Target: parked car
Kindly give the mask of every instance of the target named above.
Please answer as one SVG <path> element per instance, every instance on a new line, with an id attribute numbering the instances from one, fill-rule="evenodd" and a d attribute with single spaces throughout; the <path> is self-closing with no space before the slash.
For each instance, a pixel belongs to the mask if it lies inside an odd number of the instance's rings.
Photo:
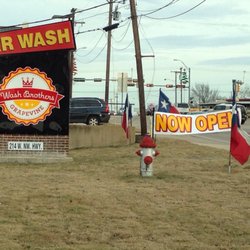
<path id="1" fill-rule="evenodd" d="M 117 111 L 116 115 L 121 116 L 122 116 L 124 112 L 124 108 L 122 107 Z"/>
<path id="2" fill-rule="evenodd" d="M 102 123 L 108 123 L 110 118 L 109 107 L 107 103 L 103 100 L 99 98 L 91 97 L 81 97 L 77 98 L 72 98 L 70 101 L 70 112 L 69 110 L 70 118 L 70 123 L 84 123 L 88 125 L 98 125 Z"/>
<path id="3" fill-rule="evenodd" d="M 178 103 L 177 106 L 178 111 L 182 114 L 188 114 L 190 110 L 190 107 L 188 103 Z"/>
<path id="4" fill-rule="evenodd" d="M 148 116 L 152 116 L 153 114 L 153 112 L 158 110 L 158 105 L 154 105 L 153 103 L 150 103 L 147 108 L 146 111 L 146 115 Z"/>
<path id="5" fill-rule="evenodd" d="M 237 107 L 240 108 L 241 112 L 241 124 L 244 124 L 246 121 L 248 117 L 246 107 L 244 105 L 238 104 L 237 103 Z M 214 106 L 213 110 L 217 111 L 224 110 L 228 110 L 232 109 L 232 104 L 226 103 L 222 103 L 224 104 L 218 104 Z"/>

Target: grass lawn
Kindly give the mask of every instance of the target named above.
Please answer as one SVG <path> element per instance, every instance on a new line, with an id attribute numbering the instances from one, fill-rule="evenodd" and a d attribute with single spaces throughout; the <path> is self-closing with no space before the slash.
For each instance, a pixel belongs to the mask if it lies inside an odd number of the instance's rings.
<path id="1" fill-rule="evenodd" d="M 139 170 L 139 158 L 134 152 L 140 148 L 138 144 L 120 147 L 71 150 L 70 154 L 75 160 L 71 163 L 43 164 L 26 165 L 16 164 L 0 164 L 0 249 L 8 250 L 31 249 L 61 250 L 80 249 L 102 250 L 115 249 L 138 250 L 142 249 L 159 250 L 163 249 L 232 250 L 250 250 L 250 162 L 241 167 L 234 159 L 232 173 L 228 175 L 228 152 L 223 150 L 200 146 L 177 140 L 165 138 L 157 141 L 157 148 L 161 153 L 154 161 L 154 176 L 147 178 L 140 177 Z"/>

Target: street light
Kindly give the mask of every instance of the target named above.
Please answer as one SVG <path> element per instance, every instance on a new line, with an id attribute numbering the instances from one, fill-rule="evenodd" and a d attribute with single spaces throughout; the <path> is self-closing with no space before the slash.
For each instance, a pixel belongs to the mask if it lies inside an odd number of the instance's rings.
<path id="1" fill-rule="evenodd" d="M 71 14 L 61 15 L 54 15 L 53 14 L 52 19 L 66 19 L 67 18 L 68 19 L 73 18 L 73 13 L 69 13 Z"/>
<path id="2" fill-rule="evenodd" d="M 187 66 L 182 60 L 178 59 L 173 59 L 173 61 L 178 61 L 182 63 L 185 68 L 188 72 L 188 103 L 190 103 L 190 89 L 191 81 L 190 83 L 191 79 L 191 71 L 190 67 Z"/>

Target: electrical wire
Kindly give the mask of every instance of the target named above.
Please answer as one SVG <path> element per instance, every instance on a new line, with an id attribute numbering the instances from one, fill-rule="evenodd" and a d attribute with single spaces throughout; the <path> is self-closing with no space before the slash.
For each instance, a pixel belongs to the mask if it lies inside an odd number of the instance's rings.
<path id="1" fill-rule="evenodd" d="M 96 48 L 100 42 L 104 35 L 104 33 L 103 31 L 100 37 L 96 43 L 91 50 L 87 53 L 83 55 L 81 55 L 77 54 L 77 56 L 81 57 L 85 57 L 92 53 Z"/>
<path id="2" fill-rule="evenodd" d="M 4 26 L 9 28 L 14 27 L 19 27 L 19 26 L 21 27 L 25 25 L 30 25 L 46 22 L 51 21 L 56 19 L 52 17 L 50 18 L 44 19 L 30 22 L 22 23 L 8 26 Z M 110 4 L 110 2 L 106 3 L 97 5 L 81 10 L 76 10 L 75 13 L 76 14 L 80 13 L 94 9 Z M 60 18 L 62 19 L 66 19 L 67 18 L 68 20 L 68 17 L 65 16 L 69 16 L 72 14 L 73 15 L 71 12 L 70 14 L 64 15 L 65 17 Z M 121 3 L 124 1 L 113 1 L 113 3 Z"/>
<path id="3" fill-rule="evenodd" d="M 110 2 L 107 1 L 107 3 L 105 3 L 94 6 L 81 10 L 78 10 L 74 13 L 80 13 L 94 9 L 107 5 L 111 4 L 110 3 Z M 123 1 L 114 1 L 112 3 L 120 3 Z"/>
<path id="4" fill-rule="evenodd" d="M 161 7 L 154 10 L 152 10 L 146 14 L 142 15 L 142 16 L 146 15 L 150 15 L 163 9 L 170 6 L 171 5 L 179 1 L 180 0 L 172 0 L 172 1 L 166 4 Z"/>
<path id="5" fill-rule="evenodd" d="M 84 64 L 89 64 L 96 60 L 101 54 L 106 47 L 107 45 L 107 43 L 105 43 L 103 47 L 99 52 L 94 58 L 87 62 L 84 62 Z M 80 62 L 81 62 L 79 59 L 77 60 Z"/>
<path id="6" fill-rule="evenodd" d="M 118 40 L 113 37 L 112 37 L 115 42 L 120 43 L 122 41 L 123 41 L 127 34 L 131 23 L 131 20 L 127 19 L 128 23 L 125 31 L 121 36 L 122 37 Z"/>
<path id="7" fill-rule="evenodd" d="M 155 55 L 154 50 L 148 39 L 146 35 L 146 33 L 141 23 L 141 16 L 139 22 L 139 27 L 142 32 L 141 33 L 146 41 L 149 47 L 150 48 L 153 55 L 153 72 L 151 80 L 151 84 L 152 83 L 154 82 L 155 74 Z M 146 98 L 145 98 L 146 100 L 146 102 L 151 94 L 151 87 L 147 94 Z"/>
<path id="8" fill-rule="evenodd" d="M 144 37 L 147 43 L 150 48 L 153 55 L 153 60 L 154 64 L 153 71 L 152 82 L 154 81 L 155 71 L 155 53 L 153 48 L 146 35 L 146 33 L 141 23 L 139 23 L 139 28 L 141 29 L 142 33 L 141 33 Z"/>
<path id="9" fill-rule="evenodd" d="M 81 20 L 85 20 L 95 17 L 102 15 L 106 14 L 104 15 L 106 15 L 110 12 L 106 11 L 104 12 L 95 14 L 91 16 L 89 16 L 82 18 L 78 19 L 78 21 Z"/>
<path id="10" fill-rule="evenodd" d="M 13 28 L 18 27 L 22 27 L 28 25 L 36 24 L 44 22 L 48 22 L 49 21 L 54 20 L 54 18 L 49 18 L 47 19 L 39 20 L 31 22 L 24 23 L 12 25 L 10 26 L 4 26 L 10 28 L 15 27 Z"/>
<path id="11" fill-rule="evenodd" d="M 113 49 L 119 51 L 123 51 L 127 49 L 131 46 L 134 41 L 135 40 L 131 40 L 131 41 L 126 47 L 122 48 L 117 48 L 112 45 L 111 45 Z"/>
<path id="12" fill-rule="evenodd" d="M 179 16 L 181 16 L 187 13 L 192 11 L 192 10 L 196 8 L 205 2 L 207 0 L 204 0 L 202 1 L 196 5 L 189 9 L 176 15 L 175 15 L 168 17 L 161 17 L 163 18 L 159 17 L 160 18 L 152 17 L 148 16 L 151 14 L 153 13 L 145 14 L 141 15 L 141 16 L 146 17 L 152 19 L 158 20 L 169 19 L 175 18 Z"/>

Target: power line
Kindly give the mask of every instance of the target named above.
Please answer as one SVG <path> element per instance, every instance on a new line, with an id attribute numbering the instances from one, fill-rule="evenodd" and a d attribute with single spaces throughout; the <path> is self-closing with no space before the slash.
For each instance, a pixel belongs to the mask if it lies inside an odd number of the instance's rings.
<path id="1" fill-rule="evenodd" d="M 113 37 L 115 36 L 112 36 L 113 40 L 118 43 L 120 43 L 122 40 L 123 42 L 123 40 L 126 36 L 128 32 L 129 28 L 131 24 L 131 20 L 127 19 L 125 20 L 128 21 L 128 22 L 125 32 L 122 34 L 120 39 L 118 40 Z M 122 26 L 120 26 L 120 28 L 126 26 L 124 25 Z"/>
<path id="2" fill-rule="evenodd" d="M 103 31 L 102 34 L 96 43 L 91 50 L 87 53 L 83 55 L 81 55 L 77 54 L 77 56 L 81 57 L 85 57 L 92 53 L 97 47 L 105 33 Z"/>
<path id="3" fill-rule="evenodd" d="M 168 17 L 158 17 L 160 18 L 152 17 L 148 16 L 152 14 L 153 13 L 145 14 L 144 14 L 140 16 L 146 17 L 152 19 L 158 20 L 169 19 L 175 18 L 179 16 L 181 16 L 188 13 L 188 12 L 192 12 L 191 11 L 199 6 L 205 2 L 207 0 L 204 0 L 202 1 L 196 5 L 189 9 L 176 15 L 175 15 Z M 161 9 L 157 10 L 158 11 Z M 154 13 L 157 11 L 153 12 Z"/>
<path id="4" fill-rule="evenodd" d="M 5 27 L 10 27 L 8 28 L 19 26 L 31 25 L 40 23 L 47 22 L 53 20 L 55 20 L 55 17 L 52 17 L 50 18 L 39 20 L 23 23 L 7 26 Z M 94 9 L 110 4 L 109 2 L 107 3 L 97 5 L 81 10 L 76 10 L 75 13 L 76 14 L 80 13 Z M 59 18 L 64 19 L 62 18 L 67 19 L 71 17 L 72 17 L 72 13 L 68 13 L 70 14 L 63 15 Z M 113 1 L 113 3 L 120 3 L 124 1 L 122 1 Z"/>
<path id="5" fill-rule="evenodd" d="M 109 3 L 111 2 L 106 2 L 108 3 L 101 4 L 94 6 L 81 10 L 77 10 L 76 13 L 80 13 L 91 10 L 98 8 L 103 6 L 111 4 Z M 113 1 L 112 3 L 117 3 L 117 1 Z M 120 0 L 119 2 L 121 2 Z"/>
<path id="6" fill-rule="evenodd" d="M 167 7 L 168 7 L 173 4 L 179 1 L 180 0 L 172 0 L 172 1 L 167 4 L 166 4 L 161 7 L 151 11 L 146 14 L 140 15 L 142 16 L 146 15 L 150 15 L 159 11 Z"/>
<path id="7" fill-rule="evenodd" d="M 86 64 L 92 63 L 94 61 L 98 58 L 106 47 L 107 45 L 107 43 L 105 43 L 103 47 L 95 57 L 91 60 L 85 63 Z M 80 61 L 79 58 L 78 61 Z"/>

